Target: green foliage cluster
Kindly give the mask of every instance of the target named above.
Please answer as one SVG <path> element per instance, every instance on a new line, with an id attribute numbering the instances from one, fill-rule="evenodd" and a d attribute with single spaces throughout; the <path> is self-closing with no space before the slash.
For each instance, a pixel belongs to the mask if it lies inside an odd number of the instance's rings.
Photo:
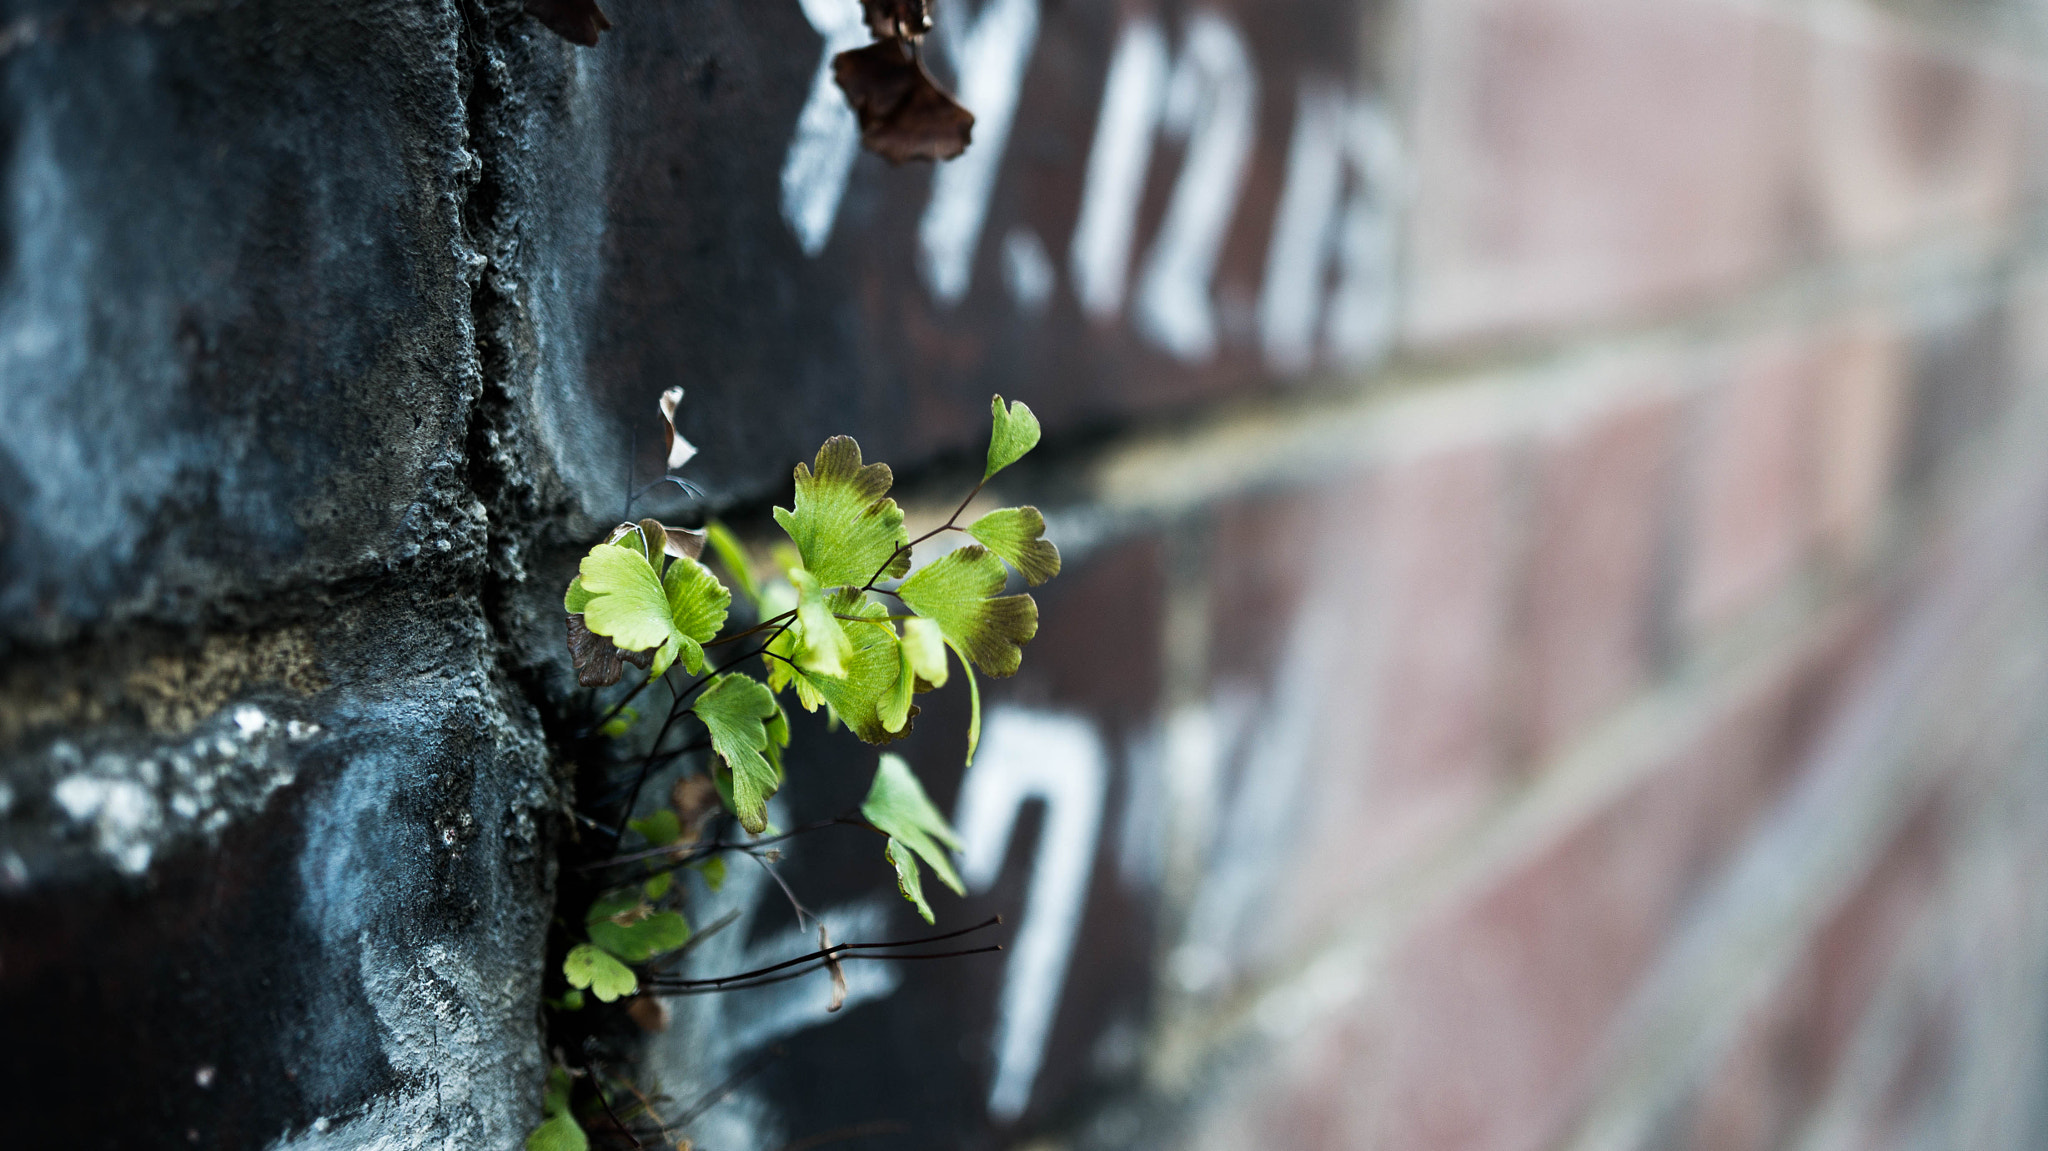
<path id="1" fill-rule="evenodd" d="M 1033 587 L 1057 575 L 1061 560 L 1035 507 L 1001 508 L 963 525 L 958 520 L 986 482 L 1035 447 L 1041 430 L 1027 405 L 992 400 L 992 432 L 983 476 L 945 524 L 913 541 L 890 491 L 894 478 L 887 464 L 866 462 L 856 441 L 837 435 L 794 471 L 793 507 L 773 509 L 788 541 L 763 565 L 720 523 L 692 532 L 649 519 L 619 525 L 584 556 L 564 598 L 571 656 L 584 686 L 618 684 L 626 664 L 646 669 L 646 678 L 627 698 L 666 676 L 674 699 L 648 761 L 678 723 L 701 727 L 718 800 L 748 834 L 771 834 L 766 805 L 785 783 L 785 756 L 791 741 L 788 704 L 819 710 L 867 744 L 886 744 L 908 733 L 918 713 L 915 697 L 946 687 L 956 663 L 968 686 L 971 716 L 965 758 L 971 764 L 980 729 L 979 673 L 1002 678 L 1019 670 L 1022 646 L 1037 633 L 1037 605 L 1029 594 L 1005 594 L 1011 568 Z M 569 950 L 562 968 L 570 989 L 552 1008 L 578 1010 L 586 992 L 606 1004 L 640 992 L 640 970 L 685 946 L 692 936 L 672 873 L 686 859 L 715 891 L 725 865 L 672 810 L 664 809 L 629 825 L 648 846 L 626 858 L 646 860 L 638 877 L 601 895 L 583 916 L 583 940 Z M 883 855 L 902 893 L 927 923 L 936 920 L 922 888 L 925 866 L 957 894 L 965 890 L 948 854 L 961 843 L 902 757 L 884 753 L 856 820 L 885 838 Z M 529 1151 L 581 1147 L 584 1134 L 568 1107 L 568 1085 L 550 1080 L 546 1121 L 529 1138 Z M 975 541 L 913 569 L 913 545 L 948 531 L 963 531 Z M 642 717 L 622 699 L 601 720 L 599 731 L 613 738 L 626 736 Z M 753 620 L 746 627 L 728 627 L 736 595 Z M 731 583 L 723 582 L 701 558 L 707 546 Z M 677 685 L 671 674 L 678 667 L 694 679 Z"/>

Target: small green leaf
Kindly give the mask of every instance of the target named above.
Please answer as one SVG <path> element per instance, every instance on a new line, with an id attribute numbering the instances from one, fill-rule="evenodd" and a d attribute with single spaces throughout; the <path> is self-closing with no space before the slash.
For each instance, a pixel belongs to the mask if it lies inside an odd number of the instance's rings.
<path id="1" fill-rule="evenodd" d="M 648 842 L 650 846 L 661 847 L 674 843 L 681 837 L 680 819 L 672 809 L 662 808 L 643 818 L 629 821 L 628 827 L 642 835 Z"/>
<path id="2" fill-rule="evenodd" d="M 932 620 L 951 644 L 989 675 L 1000 677 L 1015 673 L 1021 661 L 1020 645 L 1036 635 L 1037 607 L 1029 595 L 1000 596 L 1008 576 L 1000 559 L 980 546 L 970 545 L 947 554 L 920 569 L 901 585 L 896 594 L 917 614 Z"/>
<path id="3" fill-rule="evenodd" d="M 917 904 L 921 915 L 930 923 L 934 918 L 922 895 L 921 882 L 913 856 L 931 866 L 943 883 L 960 895 L 966 891 L 944 848 L 961 849 L 961 840 L 930 800 L 907 763 L 899 755 L 883 754 L 861 812 L 863 817 L 889 837 L 888 857 L 898 873 L 900 887 L 906 898 Z"/>
<path id="4" fill-rule="evenodd" d="M 578 944 L 568 953 L 563 965 L 564 974 L 572 987 L 589 989 L 600 1001 L 609 1003 L 637 991 L 638 984 L 636 975 L 617 959 L 598 947 L 590 944 Z"/>
<path id="5" fill-rule="evenodd" d="M 993 425 L 984 481 L 1019 459 L 1038 444 L 1041 434 L 1039 422 L 1028 406 L 1019 401 L 1006 406 L 1001 396 L 995 395 L 991 405 Z"/>
<path id="6" fill-rule="evenodd" d="M 673 632 L 668 601 L 659 578 L 644 556 L 635 551 L 600 544 L 581 560 L 580 578 L 588 597 L 584 610 L 585 625 L 595 634 L 610 637 L 622 651 L 643 651 L 665 644 Z"/>
<path id="7" fill-rule="evenodd" d="M 913 903 L 921 917 L 929 924 L 935 924 L 935 916 L 922 890 L 921 874 L 916 855 L 898 840 L 891 838 L 885 843 L 885 859 L 895 871 L 900 892 L 905 899 Z"/>
<path id="8" fill-rule="evenodd" d="M 902 646 L 908 657 L 914 674 L 935 689 L 944 686 L 948 680 L 948 665 L 943 635 L 936 624 L 929 619 L 911 618 L 902 622 Z"/>
<path id="9" fill-rule="evenodd" d="M 673 911 L 652 912 L 627 924 L 608 919 L 587 924 L 586 929 L 592 942 L 625 962 L 640 963 L 655 955 L 681 947 L 689 938 L 690 930 L 684 917 Z"/>
<path id="10" fill-rule="evenodd" d="M 901 733 L 907 724 L 916 677 L 907 649 L 899 643 L 898 648 L 899 667 L 895 684 L 877 701 L 877 713 L 883 727 L 890 733 Z"/>
<path id="11" fill-rule="evenodd" d="M 687 670 L 694 674 L 700 673 L 705 665 L 701 645 L 715 638 L 727 617 L 731 594 L 706 567 L 694 559 L 677 557 L 670 565 L 663 584 L 674 634 L 680 639 L 681 657 Z"/>
<path id="12" fill-rule="evenodd" d="M 744 596 L 764 615 L 771 614 L 762 610 L 760 590 L 754 579 L 745 551 L 737 537 L 721 522 L 714 520 L 705 525 L 707 541 Z"/>
<path id="13" fill-rule="evenodd" d="M 529 1134 L 525 1143 L 526 1151 L 588 1151 L 589 1144 L 586 1134 L 572 1116 L 564 1112 L 544 1121 Z"/>
<path id="14" fill-rule="evenodd" d="M 970 665 L 964 655 L 959 656 L 970 691 L 970 722 L 967 738 L 966 765 L 971 767 L 978 745 L 981 723 L 981 704 L 978 688 L 978 682 Z M 955 655 L 960 654 L 956 648 Z"/>
<path id="15" fill-rule="evenodd" d="M 543 1114 L 548 1117 L 569 1114 L 572 1084 L 571 1078 L 566 1068 L 556 1065 L 551 1068 L 544 1088 L 543 1099 Z"/>
<path id="16" fill-rule="evenodd" d="M 745 829 L 758 835 L 766 826 L 765 802 L 780 786 L 781 774 L 762 754 L 770 742 L 766 722 L 781 715 L 772 693 L 758 681 L 742 674 L 721 675 L 699 694 L 691 708 L 708 729 L 713 748 L 731 771 L 731 804 Z"/>
<path id="17" fill-rule="evenodd" d="M 845 675 L 838 677 L 804 675 L 797 680 L 800 702 L 806 685 L 831 706 L 833 714 L 866 743 L 883 743 L 902 737 L 917 709 L 907 711 L 904 725 L 893 730 L 882 720 L 881 705 L 897 686 L 901 667 L 898 636 L 883 605 L 866 600 L 865 594 L 849 589 L 836 593 L 828 602 L 837 617 L 859 617 L 843 624 L 853 654 L 845 661 Z"/>
<path id="18" fill-rule="evenodd" d="M 640 713 L 629 705 L 621 708 L 617 715 L 602 725 L 599 732 L 609 738 L 619 738 L 625 735 L 640 718 Z"/>
<path id="19" fill-rule="evenodd" d="M 1055 545 L 1043 538 L 1045 526 L 1043 516 L 1034 506 L 998 509 L 979 518 L 967 529 L 974 538 L 1015 567 L 1031 586 L 1038 586 L 1057 575 L 1061 564 L 1060 555 Z"/>
<path id="20" fill-rule="evenodd" d="M 644 881 L 642 888 L 646 896 L 650 899 L 659 899 L 669 891 L 673 883 L 673 872 L 663 871 Z"/>
<path id="21" fill-rule="evenodd" d="M 565 593 L 564 602 L 565 613 L 573 615 L 584 613 L 591 594 L 584 586 L 581 574 L 573 578 Z"/>
<path id="22" fill-rule="evenodd" d="M 844 674 L 844 663 L 851 655 L 851 647 L 843 627 L 826 602 L 825 588 L 800 567 L 791 571 L 790 578 L 798 593 L 796 629 L 799 639 L 797 663 L 806 671 L 817 675 L 840 676 Z"/>
<path id="23" fill-rule="evenodd" d="M 864 585 L 874 575 L 900 576 L 908 571 L 910 559 L 902 514 L 894 500 L 885 497 L 894 479 L 887 464 L 863 464 L 859 445 L 849 437 L 835 435 L 818 450 L 814 470 L 799 463 L 795 470 L 794 511 L 776 507 L 773 515 L 799 549 L 803 567 L 824 587 Z"/>
<path id="24" fill-rule="evenodd" d="M 569 1011 L 577 1011 L 582 1009 L 584 1005 L 584 995 L 580 990 L 570 989 L 559 999 L 543 999 L 544 1004 L 554 1010 Z"/>
<path id="25" fill-rule="evenodd" d="M 635 887 L 627 886 L 606 893 L 597 898 L 586 911 L 586 923 L 615 919 L 626 920 L 640 918 L 652 910 Z"/>
<path id="26" fill-rule="evenodd" d="M 726 864 L 722 856 L 711 856 L 691 866 L 701 875 L 710 891 L 715 894 L 720 891 L 726 876 Z"/>

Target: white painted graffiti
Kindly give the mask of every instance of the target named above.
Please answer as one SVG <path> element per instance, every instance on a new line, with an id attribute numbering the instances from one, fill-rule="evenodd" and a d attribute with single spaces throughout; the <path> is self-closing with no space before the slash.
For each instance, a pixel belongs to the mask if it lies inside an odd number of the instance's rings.
<path id="1" fill-rule="evenodd" d="M 995 1070 L 988 1102 L 990 1114 L 1001 1120 L 1015 1119 L 1026 1107 L 1043 1060 L 1084 909 L 1092 871 L 1108 773 L 1107 754 L 1094 724 L 1077 716 L 997 706 L 989 711 L 980 752 L 964 781 L 955 821 L 965 844 L 963 877 L 972 889 L 985 889 L 999 878 L 1017 821 L 1027 803 L 1043 802 L 1045 813 L 1021 920 L 1004 974 L 995 1039 Z"/>
<path id="2" fill-rule="evenodd" d="M 1224 340 L 1214 286 L 1219 258 L 1232 227 L 1256 138 L 1260 80 L 1238 27 L 1220 13 L 1200 12 L 1187 19 L 1176 55 L 1159 20 L 1139 17 L 1123 27 L 1111 58 L 1082 184 L 1079 216 L 1067 250 L 1067 276 L 1082 313 L 1102 324 L 1121 319 L 1130 296 L 1130 322 L 1144 340 L 1186 363 L 1211 360 Z M 1301 80 L 1280 203 L 1272 226 L 1257 304 L 1257 341 L 1266 363 L 1277 372 L 1300 372 L 1320 362 L 1352 367 L 1383 355 L 1393 333 L 1397 230 L 1405 163 L 1394 123 L 1378 100 L 1349 94 L 1331 80 Z M 976 120 L 973 145 L 961 158 L 938 166 L 918 234 L 918 268 L 931 297 L 948 307 L 966 298 L 1040 22 L 1040 0 L 986 0 L 970 12 L 956 6 L 935 35 Z M 858 128 L 831 80 L 830 57 L 866 41 L 858 6 L 847 0 L 799 0 L 813 28 L 824 38 L 821 60 L 782 168 L 782 214 L 808 256 L 826 248 L 858 154 Z M 1037 234 L 1018 226 L 1001 237 L 1005 283 L 1027 315 L 1043 310 L 1058 277 Z M 1161 144 L 1183 147 L 1180 168 L 1150 248 L 1132 271 L 1148 172 Z"/>

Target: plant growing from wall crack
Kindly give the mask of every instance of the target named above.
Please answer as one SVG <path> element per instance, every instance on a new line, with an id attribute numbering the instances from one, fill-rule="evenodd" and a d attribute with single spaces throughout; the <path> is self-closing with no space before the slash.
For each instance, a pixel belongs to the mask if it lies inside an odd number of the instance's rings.
<path id="1" fill-rule="evenodd" d="M 673 967 L 695 944 L 734 920 L 736 912 L 693 936 L 675 873 L 688 868 L 717 891 L 730 853 L 750 854 L 767 866 L 783 841 L 830 826 L 860 827 L 882 838 L 881 861 L 925 922 L 936 921 L 924 891 L 925 869 L 958 894 L 965 890 L 948 854 L 961 844 L 903 757 L 883 753 L 862 806 L 832 819 L 783 831 L 769 824 L 768 802 L 784 787 L 792 737 L 788 706 L 820 711 L 863 742 L 880 746 L 909 733 L 919 713 L 915 698 L 964 679 L 971 711 L 964 759 L 971 763 L 980 727 L 979 674 L 1000 677 L 1014 673 L 1037 626 L 1037 604 L 1029 594 L 1006 594 L 1011 570 L 1033 587 L 1057 575 L 1061 560 L 1035 507 L 1003 508 L 961 523 L 975 494 L 1037 444 L 1041 430 L 1028 406 L 994 397 L 985 473 L 943 524 L 912 540 L 894 498 L 889 466 L 865 461 L 855 440 L 836 435 L 795 470 L 792 506 L 773 509 L 787 540 L 764 566 L 718 522 L 688 530 L 650 519 L 622 522 L 585 554 L 564 596 L 568 649 L 582 687 L 619 685 L 629 664 L 645 675 L 591 724 L 604 737 L 623 740 L 651 720 L 632 705 L 660 683 L 670 700 L 625 792 L 578 813 L 579 824 L 609 838 L 611 853 L 575 868 L 595 889 L 561 960 L 562 993 L 547 1002 L 556 1017 L 626 1000 L 636 1020 L 666 1012 L 656 997 L 733 990 L 823 971 L 833 980 L 832 1011 L 844 1000 L 844 961 L 943 958 L 995 949 L 905 950 L 982 930 L 994 922 L 912 941 L 833 943 L 820 923 L 818 950 L 763 969 L 708 978 L 682 978 Z M 559 1052 L 528 1151 L 581 1151 L 595 1134 L 643 1147 L 643 1136 L 683 1146 L 661 1104 L 615 1070 Z M 704 769 L 677 782 L 667 805 L 634 819 L 649 775 L 700 753 Z M 662 399 L 671 470 L 695 453 L 672 424 L 680 388 Z M 973 540 L 924 564 L 913 564 L 913 547 L 948 532 Z M 734 625 L 735 595 L 749 621 Z M 731 586 L 706 563 L 707 547 Z M 646 846 L 624 849 L 629 834 Z"/>

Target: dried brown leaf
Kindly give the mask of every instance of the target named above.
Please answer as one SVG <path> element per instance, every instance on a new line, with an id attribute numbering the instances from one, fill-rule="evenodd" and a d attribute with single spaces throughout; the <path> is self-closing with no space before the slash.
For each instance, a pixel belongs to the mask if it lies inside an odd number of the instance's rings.
<path id="1" fill-rule="evenodd" d="M 612 27 L 612 23 L 594 0 L 526 0 L 525 11 L 544 25 L 568 41 L 587 47 L 598 45 L 599 33 Z"/>
<path id="2" fill-rule="evenodd" d="M 622 662 L 629 662 L 644 670 L 651 666 L 654 651 L 621 652 L 611 638 L 592 633 L 585 624 L 583 614 L 567 615 L 567 639 L 573 667 L 577 670 L 579 686 L 600 687 L 616 684 L 622 676 Z"/>
<path id="3" fill-rule="evenodd" d="M 865 147 L 894 163 L 917 159 L 937 161 L 958 157 L 970 143 L 974 116 L 937 85 L 905 39 L 890 38 L 834 57 L 834 77 L 856 114 Z"/>
<path id="4" fill-rule="evenodd" d="M 697 448 L 679 434 L 675 427 L 675 411 L 685 393 L 681 386 L 668 388 L 660 398 L 659 405 L 664 421 L 666 467 L 669 472 L 681 467 L 697 454 Z"/>
<path id="5" fill-rule="evenodd" d="M 921 36 L 932 28 L 932 20 L 927 0 L 862 0 L 866 22 L 872 33 L 878 39 L 898 38 L 907 39 Z"/>

